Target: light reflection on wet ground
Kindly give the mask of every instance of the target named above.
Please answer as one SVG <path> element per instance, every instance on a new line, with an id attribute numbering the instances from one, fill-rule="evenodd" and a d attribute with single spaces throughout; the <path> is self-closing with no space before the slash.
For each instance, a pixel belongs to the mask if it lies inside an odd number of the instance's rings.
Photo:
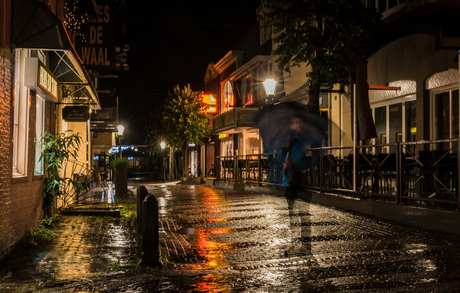
<path id="1" fill-rule="evenodd" d="M 299 201 L 293 210 L 289 210 L 283 197 L 218 190 L 210 187 L 160 184 L 146 186 L 151 194 L 157 197 L 160 207 L 160 249 L 166 268 L 162 270 L 137 266 L 140 255 L 133 224 L 120 219 L 91 217 L 68 217 L 55 242 L 44 249 L 36 251 L 32 261 L 26 264 L 9 262 L 17 268 L 0 272 L 0 293 L 6 286 L 23 289 L 27 286 L 35 286 L 51 292 L 67 289 L 82 292 L 98 291 L 103 292 L 226 292 L 230 291 L 259 292 L 301 292 L 332 291 L 410 292 L 427 291 L 452 292 L 460 289 L 460 239 L 449 235 L 437 234 Z M 24 280 L 34 280 L 35 285 Z"/>

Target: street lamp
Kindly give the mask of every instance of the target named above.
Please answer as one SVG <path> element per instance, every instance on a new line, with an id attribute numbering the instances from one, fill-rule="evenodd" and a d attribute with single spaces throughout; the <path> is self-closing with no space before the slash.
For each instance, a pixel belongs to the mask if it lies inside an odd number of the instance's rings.
<path id="1" fill-rule="evenodd" d="M 161 141 L 160 146 L 162 150 L 162 152 L 160 153 L 162 153 L 161 157 L 162 161 L 163 177 L 163 181 L 166 181 L 165 169 L 164 164 L 164 150 L 166 146 L 166 143 L 163 141 Z"/>
<path id="2" fill-rule="evenodd" d="M 276 85 L 276 81 L 273 79 L 266 79 L 263 83 L 265 90 L 265 91 L 267 95 L 267 101 L 274 98 L 273 97 L 275 92 Z"/>
<path id="3" fill-rule="evenodd" d="M 120 158 L 122 158 L 122 138 L 124 130 L 124 126 L 120 125 L 117 126 L 118 132 L 120 148 L 119 150 L 120 152 Z"/>

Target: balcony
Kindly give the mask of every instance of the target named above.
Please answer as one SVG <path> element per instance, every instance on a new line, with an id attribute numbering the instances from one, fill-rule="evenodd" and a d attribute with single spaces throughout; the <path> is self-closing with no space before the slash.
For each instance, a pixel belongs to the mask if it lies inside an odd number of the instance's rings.
<path id="1" fill-rule="evenodd" d="M 259 108 L 246 108 L 238 107 L 226 112 L 212 118 L 213 133 L 217 133 L 221 132 L 240 127 L 253 127 L 253 116 L 258 109 Z"/>

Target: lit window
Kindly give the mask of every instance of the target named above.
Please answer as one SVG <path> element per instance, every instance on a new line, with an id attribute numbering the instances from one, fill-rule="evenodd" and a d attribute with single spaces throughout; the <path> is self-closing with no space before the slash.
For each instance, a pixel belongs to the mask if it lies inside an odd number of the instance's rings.
<path id="1" fill-rule="evenodd" d="M 225 84 L 223 91 L 223 101 L 222 105 L 223 107 L 222 112 L 225 112 L 230 110 L 233 109 L 234 103 L 233 87 L 232 86 L 230 81 L 227 81 Z"/>
<path id="2" fill-rule="evenodd" d="M 217 107 L 216 109 L 217 102 L 215 98 L 210 94 L 202 94 L 201 97 L 202 102 L 206 104 L 207 105 L 207 109 L 203 112 L 210 113 L 216 113 L 217 111 Z"/>
<path id="3" fill-rule="evenodd" d="M 29 98 L 30 100 L 29 89 L 24 85 L 25 65 L 25 58 L 29 56 L 29 51 L 22 49 L 15 49 L 15 72 L 14 81 L 15 85 L 14 89 L 13 130 L 13 177 L 26 176 L 27 172 L 27 155 L 28 133 Z"/>
<path id="4" fill-rule="evenodd" d="M 36 100 L 36 125 L 35 148 L 35 164 L 34 175 L 44 175 L 44 167 L 43 161 L 40 161 L 41 151 L 41 139 L 44 133 L 45 119 L 45 100 L 41 97 L 37 95 Z"/>

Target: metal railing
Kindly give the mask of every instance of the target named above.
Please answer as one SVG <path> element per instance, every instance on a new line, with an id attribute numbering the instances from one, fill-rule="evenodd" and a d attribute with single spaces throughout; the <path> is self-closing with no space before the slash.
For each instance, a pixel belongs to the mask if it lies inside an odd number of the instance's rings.
<path id="1" fill-rule="evenodd" d="M 322 193 L 331 193 L 351 197 L 402 204 L 457 210 L 460 204 L 458 194 L 459 184 L 458 159 L 457 155 L 458 145 L 458 139 L 440 140 L 396 143 L 377 145 L 365 145 L 357 146 L 355 152 L 353 147 L 324 147 L 307 150 L 306 155 L 311 163 L 305 174 L 304 188 Z M 224 156 L 216 157 L 215 167 L 217 180 L 274 187 L 281 187 L 283 166 L 277 162 L 276 154 L 257 154 L 242 156 Z"/>

